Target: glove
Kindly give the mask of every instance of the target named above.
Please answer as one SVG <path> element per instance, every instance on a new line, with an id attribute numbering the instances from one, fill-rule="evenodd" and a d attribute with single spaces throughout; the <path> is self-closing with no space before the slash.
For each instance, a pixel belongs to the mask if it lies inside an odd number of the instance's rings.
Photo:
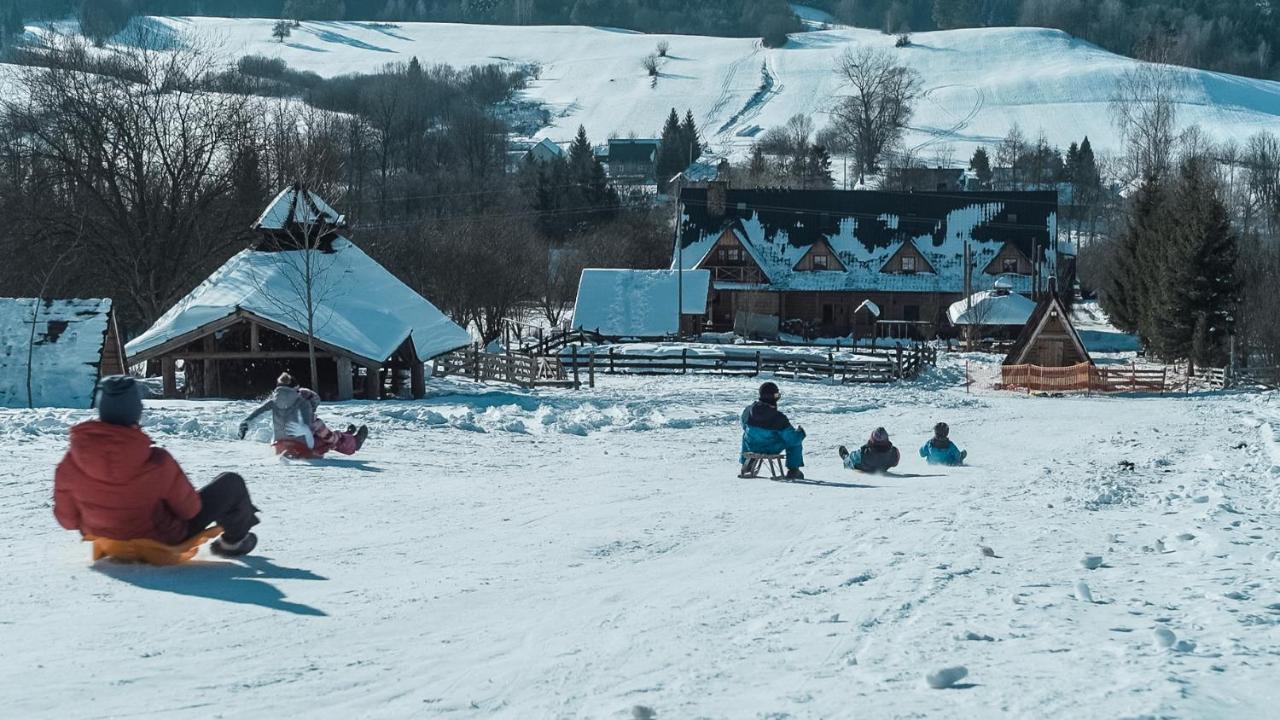
<path id="1" fill-rule="evenodd" d="M 248 422 L 241 422 L 239 426 L 238 431 L 239 439 L 243 440 L 246 436 L 249 429 L 249 425 Z"/>
<path id="2" fill-rule="evenodd" d="M 802 426 L 797 426 L 796 430 L 801 437 L 804 438 L 808 436 L 805 430 Z"/>

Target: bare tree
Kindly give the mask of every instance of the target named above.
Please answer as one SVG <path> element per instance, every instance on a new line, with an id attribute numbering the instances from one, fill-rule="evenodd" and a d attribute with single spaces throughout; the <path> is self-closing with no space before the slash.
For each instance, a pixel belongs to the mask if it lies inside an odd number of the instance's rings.
<path id="1" fill-rule="evenodd" d="M 34 211 L 41 216 L 33 219 L 51 235 L 68 240 L 82 233 L 84 246 L 98 260 L 98 274 L 125 299 L 130 317 L 148 325 L 245 239 L 252 209 L 237 206 L 232 158 L 253 113 L 253 101 L 243 97 L 198 90 L 221 66 L 211 57 L 190 46 L 160 53 L 144 46 L 113 50 L 113 72 L 86 72 L 85 63 L 93 58 L 76 40 L 60 40 L 44 54 L 49 67 L 23 67 L 12 74 L 18 87 L 0 106 L 8 127 L 25 139 L 25 148 L 53 191 Z"/>
<path id="2" fill-rule="evenodd" d="M 850 89 L 850 93 L 839 102 L 833 113 L 836 126 L 849 138 L 861 182 L 878 167 L 879 160 L 886 151 L 900 141 L 914 110 L 914 105 L 921 93 L 921 78 L 915 71 L 898 64 L 893 54 L 881 49 L 863 47 L 856 50 L 847 50 L 837 63 L 836 72 Z"/>
<path id="3" fill-rule="evenodd" d="M 290 22 L 285 20 L 278 20 L 273 26 L 271 35 L 279 42 L 283 43 L 284 40 L 290 36 L 292 26 Z"/>
<path id="4" fill-rule="evenodd" d="M 1176 77 L 1169 66 L 1156 63 L 1143 63 L 1125 72 L 1118 81 L 1110 102 L 1112 120 L 1121 133 L 1126 145 L 1127 174 L 1129 180 L 1145 177 L 1165 177 L 1170 171 L 1179 140 L 1175 99 Z"/>
<path id="5" fill-rule="evenodd" d="M 41 306 L 44 304 L 46 294 L 64 262 L 79 246 L 82 235 L 78 233 L 71 241 L 65 245 L 50 266 L 46 267 L 43 271 L 38 292 L 33 300 L 32 314 L 30 322 L 31 328 L 28 339 L 26 370 L 26 387 L 28 399 L 28 408 L 34 408 L 33 379 L 37 328 Z"/>
<path id="6" fill-rule="evenodd" d="M 656 78 L 659 74 L 659 56 L 655 53 L 646 56 L 642 61 L 642 66 L 650 77 Z"/>
<path id="7" fill-rule="evenodd" d="M 668 57 L 670 50 L 670 42 L 666 39 L 658 41 L 656 48 L 656 54 L 660 57 Z"/>

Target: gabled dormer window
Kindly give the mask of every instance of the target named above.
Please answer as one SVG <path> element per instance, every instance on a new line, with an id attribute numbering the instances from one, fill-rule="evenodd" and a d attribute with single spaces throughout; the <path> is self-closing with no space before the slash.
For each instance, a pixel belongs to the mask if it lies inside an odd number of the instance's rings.
<path id="1" fill-rule="evenodd" d="M 827 255 L 823 254 L 814 254 L 812 257 L 812 262 L 814 270 L 827 270 L 829 267 L 829 260 Z"/>
<path id="2" fill-rule="evenodd" d="M 901 270 L 905 273 L 913 273 L 917 271 L 916 262 L 916 258 L 908 255 L 901 256 Z"/>
<path id="3" fill-rule="evenodd" d="M 1017 274 L 1019 271 L 1018 262 L 1017 258 L 1004 258 L 1002 261 L 1002 273 L 1011 274 Z"/>

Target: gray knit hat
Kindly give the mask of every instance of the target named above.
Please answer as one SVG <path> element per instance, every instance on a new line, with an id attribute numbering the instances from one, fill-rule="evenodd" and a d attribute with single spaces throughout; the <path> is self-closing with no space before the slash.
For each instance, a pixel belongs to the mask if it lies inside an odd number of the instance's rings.
<path id="1" fill-rule="evenodd" d="M 104 378 L 99 384 L 97 404 L 100 420 L 106 423 L 125 426 L 137 426 L 140 422 L 143 410 L 141 388 L 132 376 L 117 375 Z"/>

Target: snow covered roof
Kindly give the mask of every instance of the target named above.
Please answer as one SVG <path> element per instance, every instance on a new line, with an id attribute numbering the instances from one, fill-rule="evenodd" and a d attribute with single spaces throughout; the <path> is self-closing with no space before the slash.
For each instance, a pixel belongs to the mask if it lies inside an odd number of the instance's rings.
<path id="1" fill-rule="evenodd" d="M 335 228 L 345 227 L 345 217 L 332 208 L 316 194 L 305 190 L 296 184 L 278 193 L 253 225 L 253 229 L 271 231 L 286 230 L 295 225 L 305 225 L 322 224 Z"/>
<path id="2" fill-rule="evenodd" d="M 466 345 L 472 341 L 468 333 L 344 237 L 334 241 L 331 254 L 314 249 L 273 252 L 250 250 L 241 251 L 161 317 L 152 327 L 126 346 L 131 357 L 163 354 L 155 351 L 208 325 L 243 312 L 277 324 L 306 337 L 306 312 L 298 288 L 304 256 L 311 252 L 316 303 L 315 336 L 320 342 L 376 364 L 386 360 L 411 336 L 416 355 L 421 361 Z"/>
<path id="3" fill-rule="evenodd" d="M 598 332 L 607 337 L 655 338 L 678 334 L 677 312 L 679 272 L 667 270 L 584 269 L 581 276 L 572 327 Z M 706 270 L 692 270 L 683 272 L 683 315 L 702 315 L 706 313 L 710 282 L 710 272 Z"/>
<path id="4" fill-rule="evenodd" d="M 678 260 L 686 269 L 700 266 L 727 228 L 732 231 L 760 266 L 772 290 L 827 291 L 964 292 L 964 249 L 967 242 L 975 268 L 985 268 L 1009 242 L 1029 258 L 1034 258 L 1038 247 L 1042 273 L 1052 276 L 1057 258 L 1049 249 L 1056 234 L 1056 195 L 1052 192 L 999 192 L 904 193 L 875 191 L 727 190 L 721 215 L 709 207 L 707 189 L 693 187 L 681 191 L 683 250 Z M 794 269 L 799 260 L 821 239 L 829 243 L 845 270 L 808 271 Z M 912 243 L 936 272 L 895 273 L 882 271 L 887 261 L 907 243 Z M 1011 276 L 1015 291 L 1030 292 L 1030 276 Z M 717 282 L 716 287 L 725 290 L 728 286 Z"/>
<path id="5" fill-rule="evenodd" d="M 31 405 L 37 407 L 90 408 L 92 404 L 110 328 L 112 303 L 111 299 L 81 299 L 41 300 L 29 298 L 0 298 L 0 407 L 28 407 L 28 350 L 31 349 Z M 35 323 L 34 344 L 31 335 L 33 318 Z"/>
<path id="6" fill-rule="evenodd" d="M 999 290 L 977 292 L 966 299 L 955 302 L 948 309 L 948 318 L 953 325 L 1004 326 L 1024 326 L 1036 307 L 1036 303 L 1021 294 Z"/>

